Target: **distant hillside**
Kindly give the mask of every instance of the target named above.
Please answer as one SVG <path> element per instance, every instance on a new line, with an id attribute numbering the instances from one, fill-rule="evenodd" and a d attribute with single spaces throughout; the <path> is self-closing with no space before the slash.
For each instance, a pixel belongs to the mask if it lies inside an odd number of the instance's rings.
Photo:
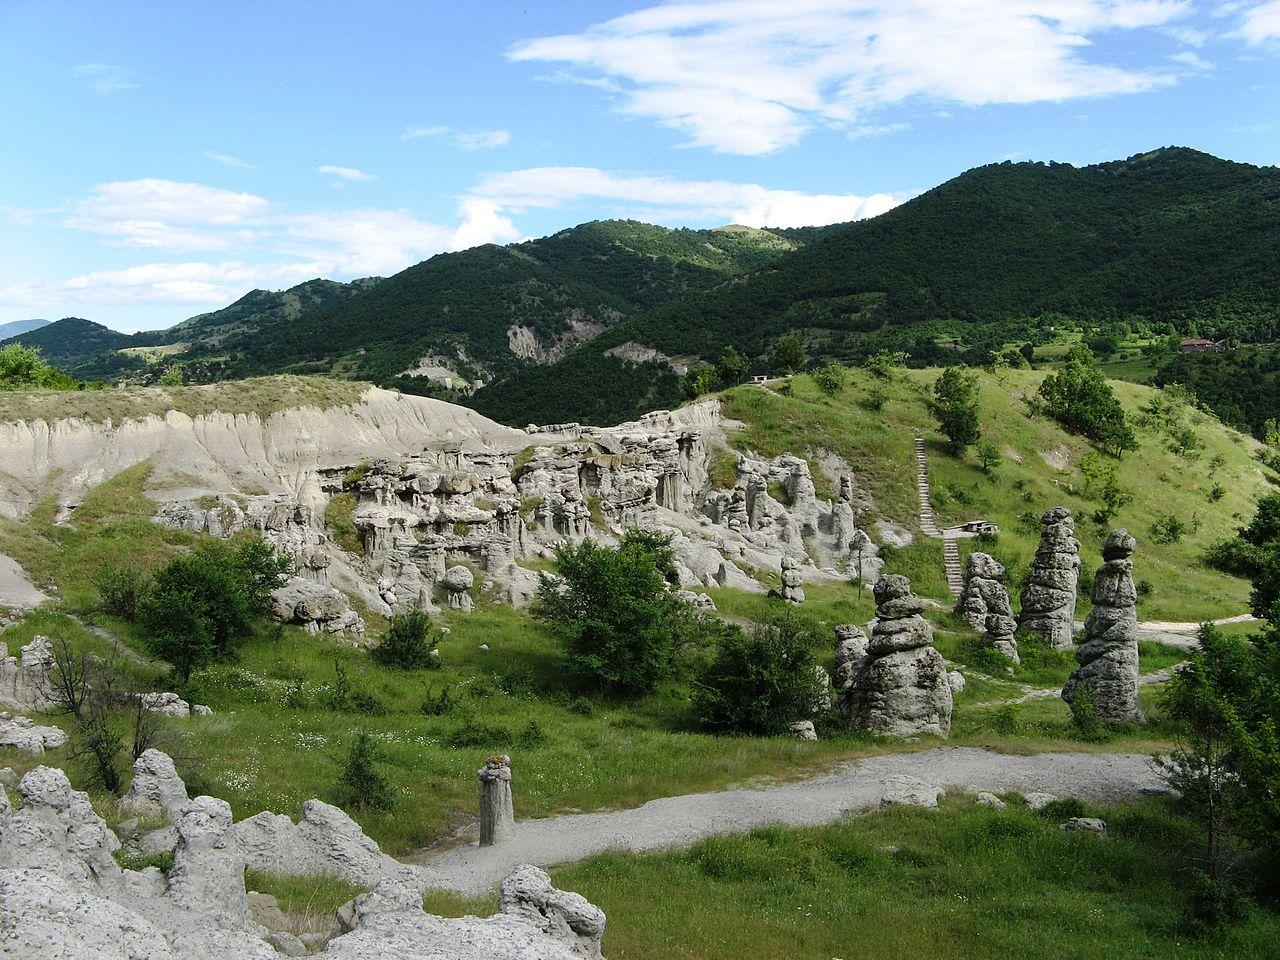
<path id="1" fill-rule="evenodd" d="M 0 341 L 46 326 L 51 321 L 40 319 L 14 321 L 0 324 Z"/>
<path id="2" fill-rule="evenodd" d="M 472 403 L 492 416 L 511 421 L 549 416 L 553 409 L 524 402 L 550 395 L 542 383 L 574 378 L 574 369 L 600 364 L 596 356 L 632 343 L 667 356 L 714 358 L 728 344 L 758 359 L 785 333 L 800 332 L 810 355 L 856 358 L 881 348 L 905 349 L 922 362 L 955 356 L 953 344 L 976 351 L 1032 338 L 1053 325 L 1122 325 L 1269 341 L 1280 335 L 1280 170 L 1224 161 L 1192 150 L 1171 147 L 1121 161 L 1080 168 L 1065 164 L 1005 163 L 976 168 L 879 217 L 842 226 L 736 282 L 687 295 L 609 330 L 555 367 L 523 372 L 476 395 Z M 554 408 L 560 418 L 590 418 L 605 393 L 613 410 L 626 405 L 610 383 L 600 383 L 594 391 L 566 394 Z M 657 394 L 673 399 L 662 372 L 651 367 L 645 377 L 632 376 L 631 413 Z"/>
<path id="3" fill-rule="evenodd" d="M 229 372 L 239 375 L 280 370 L 340 372 L 384 383 L 404 384 L 401 374 L 421 364 L 454 371 L 468 379 L 508 375 L 528 366 L 556 360 L 577 344 L 622 321 L 685 294 L 712 288 L 726 279 L 763 266 L 799 247 L 804 240 L 757 229 L 673 230 L 632 221 L 600 221 L 574 227 L 545 238 L 502 247 L 492 245 L 436 256 L 379 283 L 371 290 L 330 311 L 253 332 L 226 335 L 219 345 L 229 356 Z"/>
<path id="4" fill-rule="evenodd" d="M 195 341 L 204 346 L 215 346 L 230 335 L 251 333 L 277 323 L 293 323 L 310 315 L 330 310 L 375 286 L 382 278 L 372 277 L 345 283 L 324 279 L 310 280 L 284 291 L 254 290 L 226 308 L 193 317 L 165 331 L 161 338 L 162 342 Z"/>
<path id="5" fill-rule="evenodd" d="M 44 359 L 53 365 L 75 376 L 85 376 L 80 370 L 88 360 L 107 351 L 114 351 L 131 344 L 133 338 L 86 319 L 72 317 L 59 320 L 10 338 L 6 341 L 39 348 Z"/>

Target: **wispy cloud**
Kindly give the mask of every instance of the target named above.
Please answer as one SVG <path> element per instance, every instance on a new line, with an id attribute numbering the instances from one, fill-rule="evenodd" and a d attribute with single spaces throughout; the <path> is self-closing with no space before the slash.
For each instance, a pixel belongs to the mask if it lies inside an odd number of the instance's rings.
<path id="1" fill-rule="evenodd" d="M 252 170 L 257 169 L 256 165 L 231 155 L 210 150 L 205 150 L 204 155 L 205 157 L 218 163 L 230 167 Z"/>
<path id="2" fill-rule="evenodd" d="M 1241 14 L 1239 34 L 1249 45 L 1260 45 L 1272 42 L 1280 41 L 1280 0 L 1268 0 L 1264 2 L 1247 6 Z"/>
<path id="3" fill-rule="evenodd" d="M 717 180 L 683 180 L 669 177 L 620 174 L 589 167 L 540 167 L 486 176 L 472 192 L 474 197 L 495 203 L 501 211 L 516 214 L 531 208 L 559 207 L 585 200 L 592 200 L 592 209 L 598 212 L 602 201 L 611 206 L 614 214 L 664 222 L 734 222 L 756 227 L 783 227 L 824 224 L 859 219 L 883 213 L 900 202 L 900 198 L 887 194 L 817 194 L 769 188 L 756 184 Z"/>
<path id="4" fill-rule="evenodd" d="M 1146 91 L 1174 82 L 1174 75 L 1158 67 L 1136 68 L 1100 62 L 1091 39 L 1105 33 L 1171 26 L 1191 11 L 1189 0 L 790 0 L 786 4 L 751 0 L 664 3 L 598 23 L 579 33 L 525 40 L 508 51 L 511 60 L 569 64 L 573 72 L 550 75 L 557 82 L 591 82 L 616 93 L 623 113 L 651 119 L 686 135 L 686 145 L 745 155 L 765 154 L 790 146 L 815 127 L 852 126 L 869 112 L 904 107 L 917 100 L 966 105 L 1021 104 Z"/>
<path id="5" fill-rule="evenodd" d="M 119 66 L 99 63 L 85 63 L 72 68 L 73 75 L 86 81 L 93 92 L 100 96 L 107 96 L 139 87 L 132 71 Z"/>
<path id="6" fill-rule="evenodd" d="M 376 180 L 377 176 L 355 168 L 332 165 L 323 165 L 317 168 L 319 173 L 337 177 L 340 181 L 355 182 L 367 182 Z"/>
<path id="7" fill-rule="evenodd" d="M 911 124 L 906 122 L 897 122 L 883 125 L 865 125 L 854 128 L 848 132 L 849 139 L 862 139 L 883 136 L 911 129 Z"/>
<path id="8" fill-rule="evenodd" d="M 445 138 L 457 148 L 470 151 L 492 149 L 506 145 L 511 139 L 510 131 L 503 129 L 460 131 L 444 125 L 408 127 L 400 138 L 406 140 L 429 138 Z"/>
<path id="9" fill-rule="evenodd" d="M 1214 64 L 1193 51 L 1183 51 L 1169 56 L 1171 61 L 1187 66 L 1194 70 L 1207 72 L 1214 69 Z"/>

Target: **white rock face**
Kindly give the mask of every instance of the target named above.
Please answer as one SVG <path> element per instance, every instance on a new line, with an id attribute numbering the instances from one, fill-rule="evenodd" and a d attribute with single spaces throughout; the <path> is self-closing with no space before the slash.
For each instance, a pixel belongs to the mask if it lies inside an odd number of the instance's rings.
<path id="1" fill-rule="evenodd" d="M 0 706 L 15 710 L 44 710 L 53 704 L 47 694 L 49 673 L 53 664 L 53 655 L 49 640 L 43 636 L 37 636 L 21 648 L 19 656 L 0 658 Z"/>
<path id="2" fill-rule="evenodd" d="M 174 865 L 166 878 L 158 870 L 124 871 L 112 857 L 120 842 L 91 808 L 86 794 L 73 790 L 62 771 L 38 766 L 18 783 L 22 806 L 12 810 L 0 789 L 0 956 L 26 960 L 275 960 L 282 954 L 299 955 L 300 942 L 290 935 L 271 933 L 254 919 L 244 884 L 245 858 L 225 801 L 200 796 L 184 804 L 176 817 Z M 332 939 L 324 955 L 352 960 L 425 958 L 475 960 L 563 960 L 598 957 L 605 915 L 578 896 L 555 889 L 544 872 L 522 866 L 503 884 L 501 913 L 493 918 L 446 920 L 421 911 L 421 883 L 406 883 L 386 869 L 351 906 L 348 934 Z M 330 848 L 331 857 L 291 865 L 293 875 L 333 865 L 344 843 L 317 835 L 334 828 L 350 838 L 351 828 L 325 810 L 317 810 L 301 842 Z M 150 767 L 168 768 L 152 758 Z"/>
<path id="3" fill-rule="evenodd" d="M 67 736 L 64 731 L 57 727 L 37 725 L 31 718 L 0 711 L 0 747 L 11 747 L 35 756 L 42 756 L 46 750 L 60 748 L 66 744 Z"/>
<path id="4" fill-rule="evenodd" d="M 348 599 L 338 590 L 296 575 L 271 593 L 272 617 L 280 622 L 297 624 L 313 634 L 319 633 L 364 635 L 366 627 L 363 618 L 352 608 Z"/>
<path id="5" fill-rule="evenodd" d="M 178 774 L 171 758 L 159 750 L 149 748 L 134 761 L 132 779 L 127 793 L 120 801 L 121 810 L 141 816 L 159 816 L 170 822 L 176 822 L 183 808 L 190 802 L 184 782 Z"/>

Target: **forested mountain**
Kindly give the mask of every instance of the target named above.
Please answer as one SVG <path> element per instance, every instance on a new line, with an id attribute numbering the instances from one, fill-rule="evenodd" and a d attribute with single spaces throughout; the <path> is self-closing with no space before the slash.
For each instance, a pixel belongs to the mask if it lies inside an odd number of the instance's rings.
<path id="1" fill-rule="evenodd" d="M 527 364 L 554 360 L 574 345 L 618 323 L 679 296 L 713 287 L 727 278 L 762 266 L 801 246 L 802 238 L 746 228 L 711 230 L 673 230 L 632 221 L 603 221 L 584 224 L 547 237 L 502 247 L 492 245 L 436 256 L 379 283 L 371 290 L 333 310 L 262 330 L 228 335 L 220 342 L 232 372 L 245 375 L 282 370 L 336 370 L 388 384 L 426 358 L 471 378 L 507 375 Z"/>
<path id="2" fill-rule="evenodd" d="M 476 394 L 475 405 L 495 417 L 512 420 L 548 413 L 528 399 L 551 395 L 542 380 L 578 382 L 575 370 L 600 365 L 584 353 L 603 354 L 624 344 L 639 344 L 670 356 L 713 358 L 729 344 L 759 361 L 782 334 L 800 333 L 810 355 L 856 358 L 881 348 L 904 349 L 922 361 L 954 356 L 957 347 L 979 350 L 1036 337 L 1055 324 L 1126 326 L 1209 336 L 1272 341 L 1280 328 L 1280 170 L 1225 161 L 1193 150 L 1169 147 L 1121 161 L 1080 168 L 1065 164 L 1005 163 L 976 168 L 874 219 L 844 225 L 761 270 L 702 293 L 684 297 L 617 326 L 552 367 L 528 371 Z M 654 366 L 644 378 L 633 373 L 634 413 L 645 405 L 639 397 L 674 399 L 669 378 Z M 555 404 L 560 416 L 591 416 L 602 398 L 575 389 Z M 611 394 L 609 408 L 619 410 L 623 399 Z"/>
<path id="3" fill-rule="evenodd" d="M 310 315 L 330 310 L 375 286 L 382 278 L 373 277 L 342 283 L 325 279 L 310 280 L 284 291 L 254 290 L 226 308 L 193 317 L 163 332 L 155 342 L 171 343 L 186 340 L 210 347 L 235 334 L 250 334 L 277 323 L 295 323 Z"/>
<path id="4" fill-rule="evenodd" d="M 39 348 L 44 359 L 52 365 L 77 376 L 83 376 L 78 371 L 90 358 L 130 346 L 133 338 L 83 318 L 70 317 L 6 339 L 4 343 L 20 343 L 26 346 Z"/>

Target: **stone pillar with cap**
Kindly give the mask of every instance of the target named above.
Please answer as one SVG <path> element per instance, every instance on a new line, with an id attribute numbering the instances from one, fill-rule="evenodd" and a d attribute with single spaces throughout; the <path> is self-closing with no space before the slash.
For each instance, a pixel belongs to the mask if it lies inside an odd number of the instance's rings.
<path id="1" fill-rule="evenodd" d="M 480 783 L 480 846 L 494 845 L 510 838 L 514 833 L 514 817 L 512 800 L 510 758 L 506 755 L 496 755 L 487 759 L 484 767 L 477 772 Z"/>

